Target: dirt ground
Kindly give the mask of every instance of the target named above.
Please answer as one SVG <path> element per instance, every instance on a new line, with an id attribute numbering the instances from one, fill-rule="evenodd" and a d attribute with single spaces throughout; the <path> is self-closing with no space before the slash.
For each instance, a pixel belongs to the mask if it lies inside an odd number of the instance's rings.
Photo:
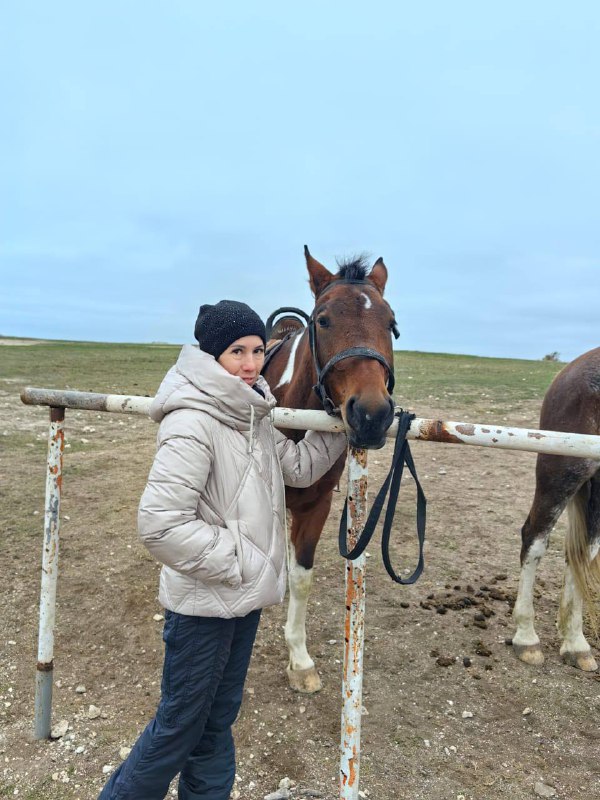
<path id="1" fill-rule="evenodd" d="M 600 686 L 597 678 L 561 664 L 555 619 L 561 579 L 564 521 L 560 522 L 540 571 L 537 623 L 547 661 L 537 670 L 518 662 L 504 641 L 512 635 L 511 608 L 518 580 L 519 532 L 532 499 L 535 455 L 415 442 L 412 452 L 429 502 L 425 573 L 415 587 L 398 587 L 385 575 L 377 546 L 371 546 L 368 564 L 361 796 L 374 799 L 484 800 L 546 796 L 575 800 L 600 796 L 599 732 Z M 53 721 L 67 720 L 68 732 L 57 741 L 33 741 L 32 730 L 44 496 L 47 411 L 18 403 L 19 382 L 3 383 L 0 395 L 0 440 L 18 446 L 19 457 L 8 460 L 5 447 L 0 466 L 2 509 L 0 652 L 0 797 L 94 799 L 107 776 L 102 771 L 119 763 L 121 747 L 130 746 L 154 712 L 158 700 L 162 654 L 160 608 L 156 600 L 158 566 L 136 541 L 135 511 L 154 452 L 155 425 L 137 417 L 68 411 L 55 649 Z M 342 484 L 320 546 L 309 624 L 310 648 L 323 678 L 323 690 L 315 696 L 294 695 L 287 686 L 283 607 L 266 610 L 249 674 L 242 713 L 236 727 L 238 774 L 235 797 L 256 800 L 275 790 L 284 776 L 295 782 L 290 797 L 337 799 L 343 644 L 343 563 L 337 552 L 336 535 L 344 488 Z M 413 490 L 407 485 L 397 518 L 396 565 L 411 570 L 415 562 Z M 473 421 L 535 426 L 539 408 L 532 402 L 502 419 L 485 418 Z M 391 454 L 389 448 L 370 454 L 371 484 L 379 486 Z M 446 419 L 466 419 L 465 409 L 444 406 Z M 418 407 L 419 416 L 439 416 L 440 408 Z"/>

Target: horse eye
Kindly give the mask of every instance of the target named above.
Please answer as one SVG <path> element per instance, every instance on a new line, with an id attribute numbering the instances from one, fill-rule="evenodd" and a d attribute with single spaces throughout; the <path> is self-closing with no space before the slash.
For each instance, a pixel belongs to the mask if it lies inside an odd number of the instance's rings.
<path id="1" fill-rule="evenodd" d="M 329 322 L 328 318 L 324 317 L 319 317 L 318 319 L 318 323 L 320 327 L 325 328 L 329 327 Z"/>

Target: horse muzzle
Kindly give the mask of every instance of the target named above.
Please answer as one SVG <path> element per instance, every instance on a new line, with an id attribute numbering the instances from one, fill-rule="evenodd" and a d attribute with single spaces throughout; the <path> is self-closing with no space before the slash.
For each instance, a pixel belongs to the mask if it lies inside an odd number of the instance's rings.
<path id="1" fill-rule="evenodd" d="M 362 402 L 359 396 L 351 396 L 346 403 L 344 410 L 344 418 L 349 442 L 351 447 L 369 449 L 380 449 L 386 443 L 386 434 L 394 418 L 394 405 L 391 397 L 375 406 Z"/>

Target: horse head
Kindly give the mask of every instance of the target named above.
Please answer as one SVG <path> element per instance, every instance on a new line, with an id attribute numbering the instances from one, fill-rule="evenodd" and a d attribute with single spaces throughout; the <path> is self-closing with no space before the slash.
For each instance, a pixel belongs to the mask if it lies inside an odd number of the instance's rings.
<path id="1" fill-rule="evenodd" d="M 380 257 L 369 271 L 363 257 L 341 265 L 338 273 L 332 273 L 312 256 L 305 245 L 305 254 L 311 289 L 315 298 L 315 305 L 309 325 L 313 357 L 317 379 L 316 389 L 328 413 L 340 413 L 343 419 L 351 446 L 375 449 L 384 446 L 386 433 L 393 420 L 394 404 L 390 393 L 394 385 L 392 334 L 398 335 L 393 311 L 383 296 L 388 274 L 384 261 Z"/>

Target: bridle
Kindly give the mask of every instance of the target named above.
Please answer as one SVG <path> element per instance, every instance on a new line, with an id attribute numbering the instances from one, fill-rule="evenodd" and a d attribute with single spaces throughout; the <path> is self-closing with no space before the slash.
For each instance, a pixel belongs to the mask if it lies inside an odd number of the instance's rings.
<path id="1" fill-rule="evenodd" d="M 339 411 L 328 395 L 324 383 L 326 377 L 331 368 L 344 359 L 352 357 L 370 358 L 379 361 L 387 370 L 387 391 L 391 394 L 395 385 L 394 368 L 381 353 L 371 348 L 363 347 L 351 347 L 337 353 L 321 368 L 318 356 L 317 349 L 315 317 L 316 305 L 308 320 L 309 341 L 315 369 L 317 381 L 313 388 L 323 405 L 325 411 L 332 416 L 339 416 Z M 371 281 L 358 279 L 341 279 L 330 282 L 315 299 L 315 304 L 332 288 L 341 284 L 348 284 L 361 285 L 375 288 Z M 395 322 L 392 328 L 395 339 L 399 338 L 399 331 Z"/>
<path id="2" fill-rule="evenodd" d="M 390 471 L 375 499 L 358 540 L 352 548 L 348 549 L 346 537 L 348 528 L 347 501 L 340 521 L 339 536 L 340 555 L 352 561 L 361 555 L 371 540 L 389 493 L 382 532 L 382 555 L 386 570 L 395 582 L 402 584 L 412 584 L 419 578 L 424 566 L 424 549 L 426 518 L 426 499 L 418 479 L 414 463 L 406 436 L 414 415 L 399 409 L 395 414 L 398 418 L 398 427 Z M 390 559 L 389 548 L 392 527 L 405 463 L 414 478 L 417 489 L 417 528 L 419 548 L 419 557 L 417 566 L 410 577 L 403 577 L 395 572 Z M 324 381 L 330 369 L 342 360 L 351 357 L 371 358 L 382 364 L 387 370 L 387 390 L 391 394 L 395 384 L 393 365 L 380 353 L 372 348 L 360 347 L 348 348 L 336 354 L 321 368 L 317 352 L 315 317 L 318 300 L 331 288 L 342 283 L 376 287 L 368 280 L 342 279 L 331 281 L 315 299 L 315 308 L 309 317 L 299 309 L 288 307 L 276 310 L 268 319 L 268 329 L 270 334 L 273 321 L 279 313 L 292 312 L 307 319 L 310 346 L 318 382 L 313 387 L 327 413 L 333 416 L 340 415 L 324 386 Z M 301 332 L 295 331 L 288 334 L 267 352 L 263 368 L 263 372 L 273 355 L 290 339 Z M 400 334 L 395 321 L 391 329 L 396 339 Z"/>

